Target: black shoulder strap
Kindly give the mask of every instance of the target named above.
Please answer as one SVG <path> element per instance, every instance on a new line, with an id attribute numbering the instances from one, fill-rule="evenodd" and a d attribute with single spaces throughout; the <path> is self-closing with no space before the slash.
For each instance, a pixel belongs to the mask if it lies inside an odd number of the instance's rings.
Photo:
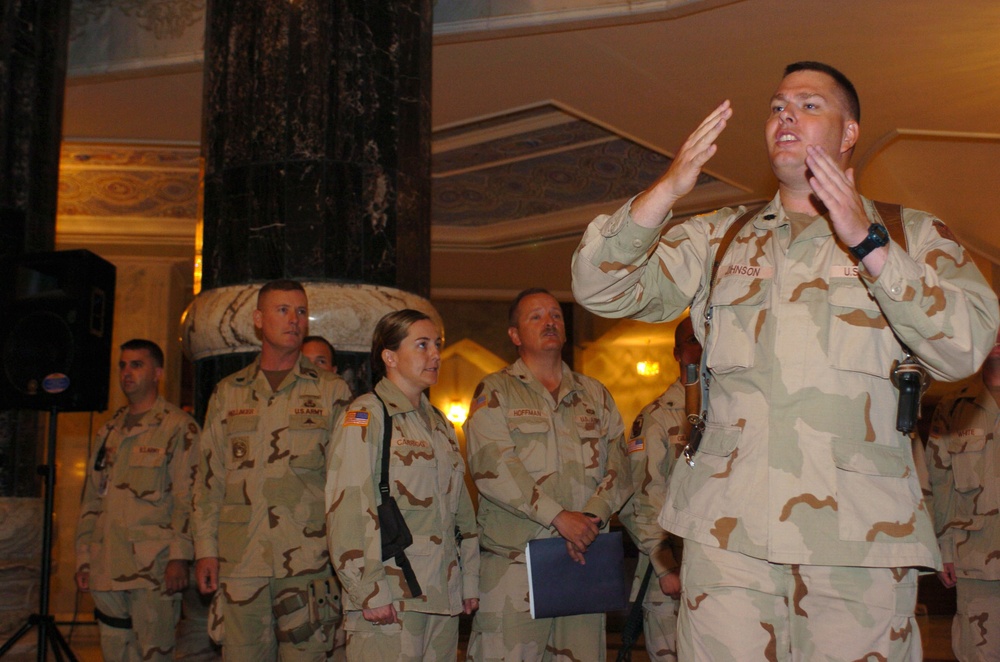
<path id="1" fill-rule="evenodd" d="M 385 503 L 389 498 L 389 460 L 391 441 L 391 430 L 392 422 L 383 399 L 373 390 L 372 392 L 378 399 L 382 407 L 383 417 L 382 461 L 379 489 L 381 497 L 381 503 Z M 421 587 L 410 562 L 404 551 L 399 551 L 394 557 L 394 561 L 403 573 L 405 580 L 413 598 L 421 597 L 422 593 Z"/>
<path id="2" fill-rule="evenodd" d="M 379 491 L 383 501 L 389 496 L 389 460 L 391 441 L 391 427 L 392 423 L 387 411 L 386 405 L 380 396 L 372 390 L 373 393 L 381 404 L 383 416 L 382 462 L 381 467 L 381 474 L 379 486 Z"/>

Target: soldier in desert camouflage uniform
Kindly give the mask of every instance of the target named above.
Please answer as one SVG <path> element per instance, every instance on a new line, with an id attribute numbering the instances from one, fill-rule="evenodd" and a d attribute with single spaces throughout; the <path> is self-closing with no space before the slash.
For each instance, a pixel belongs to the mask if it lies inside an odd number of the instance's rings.
<path id="1" fill-rule="evenodd" d="M 332 344 L 321 336 L 312 335 L 304 337 L 302 345 L 302 353 L 318 368 L 334 373 L 339 375 L 336 357 L 336 352 Z M 334 635 L 334 645 L 332 657 L 332 662 L 344 662 L 346 658 L 346 632 L 344 628 L 343 616 L 341 612 Z M 334 579 L 337 583 L 338 597 L 342 592 L 340 584 L 335 575 Z M 342 600 L 337 602 L 342 610 Z"/>
<path id="2" fill-rule="evenodd" d="M 173 660 L 175 644 L 175 628 L 180 614 L 181 592 L 188 584 L 189 562 L 194 556 L 189 528 L 190 488 L 196 463 L 199 428 L 190 416 L 157 395 L 163 364 L 163 352 L 154 342 L 135 338 L 121 345 L 120 386 L 129 402 L 97 434 L 94 456 L 89 461 L 76 537 L 76 587 L 93 595 L 100 632 L 102 653 L 106 660 Z"/>
<path id="3" fill-rule="evenodd" d="M 479 549 L 474 509 L 464 481 L 465 465 L 451 423 L 431 405 L 423 391 L 437 383 L 442 338 L 437 326 L 422 312 L 406 309 L 385 315 L 375 328 L 371 357 L 376 389 L 354 401 L 341 421 L 334 441 L 338 452 L 328 458 L 327 500 L 330 555 L 346 591 L 347 658 L 352 661 L 455 660 L 458 641 L 458 613 L 470 614 L 478 608 Z M 389 467 L 390 496 L 394 498 L 414 540 L 405 552 L 422 594 L 414 595 L 394 557 L 383 561 L 378 508 L 381 501 L 378 491 L 382 468 L 384 426 L 391 425 Z"/>
<path id="4" fill-rule="evenodd" d="M 580 558 L 613 513 L 620 509 L 632 492 L 624 451 L 623 422 L 609 393 L 597 380 L 572 372 L 560 357 L 567 336 L 559 302 L 545 290 L 531 289 L 520 293 L 511 306 L 508 332 L 521 358 L 507 368 L 486 377 L 476 390 L 465 427 L 470 468 L 480 496 L 478 516 L 483 554 L 480 583 L 481 607 L 475 617 L 469 647 L 470 658 L 482 662 L 553 659 L 603 660 L 606 654 L 604 613 L 532 620 L 530 614 L 524 546 L 532 539 L 563 536 L 573 556 Z"/>
<path id="5" fill-rule="evenodd" d="M 294 281 L 274 281 L 261 288 L 253 320 L 262 337 L 261 355 L 249 366 L 221 380 L 209 401 L 199 467 L 194 489 L 194 540 L 199 588 L 206 593 L 215 592 L 210 628 L 228 660 L 325 660 L 333 646 L 333 634 L 339 608 L 326 545 L 324 507 L 325 463 L 334 424 L 351 397 L 346 382 L 330 372 L 317 370 L 299 351 L 308 327 L 308 305 L 304 288 Z"/>
<path id="6" fill-rule="evenodd" d="M 680 659 L 920 659 L 921 649 L 914 615 L 917 567 L 941 567 L 932 525 L 923 504 L 908 436 L 896 430 L 897 391 L 890 380 L 894 362 L 905 359 L 904 342 L 935 378 L 951 381 L 974 373 L 988 353 L 998 326 L 997 299 L 967 254 L 939 219 L 914 209 L 901 211 L 908 249 L 886 238 L 873 203 L 857 194 L 849 159 L 859 136 L 860 109 L 853 86 L 839 71 L 816 62 L 790 64 L 772 100 L 764 134 L 779 193 L 741 229 L 721 260 L 716 281 L 709 284 L 717 244 L 744 210 L 724 209 L 665 228 L 675 202 L 691 191 L 733 111 L 726 100 L 689 137 L 662 178 L 611 216 L 600 216 L 590 225 L 573 260 L 573 288 L 579 302 L 597 314 L 656 322 L 675 318 L 689 306 L 705 351 L 703 381 L 708 378 L 706 428 L 691 462 L 674 467 L 659 522 L 666 530 L 685 538 L 678 637 Z"/>
<path id="7" fill-rule="evenodd" d="M 669 473 L 689 439 L 690 425 L 686 418 L 684 386 L 679 378 L 662 394 L 642 410 L 633 423 L 626 447 L 635 493 L 619 514 L 619 518 L 637 544 L 639 555 L 632 595 L 634 601 L 649 564 L 653 563 L 653 571 L 643 604 L 643 631 L 645 647 L 650 659 L 665 662 L 677 660 L 676 627 L 681 585 L 679 571 L 682 544 L 680 538 L 666 533 L 658 524 L 657 518 L 663 504 Z M 680 366 L 682 379 L 686 365 L 700 365 L 701 349 L 688 316 L 676 326 L 673 356 Z"/>
<path id="8" fill-rule="evenodd" d="M 927 446 L 927 466 L 933 498 L 933 512 L 943 564 L 939 577 L 945 587 L 957 586 L 957 609 L 952 628 L 952 646 L 957 659 L 963 662 L 1000 661 L 1000 503 L 1000 335 L 983 365 L 982 381 L 940 401 L 935 411 Z"/>

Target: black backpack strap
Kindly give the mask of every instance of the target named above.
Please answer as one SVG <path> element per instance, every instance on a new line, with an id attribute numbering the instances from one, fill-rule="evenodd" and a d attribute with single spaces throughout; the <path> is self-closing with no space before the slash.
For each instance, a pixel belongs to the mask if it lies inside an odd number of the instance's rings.
<path id="1" fill-rule="evenodd" d="M 373 395 L 378 399 L 381 405 L 383 414 L 382 462 L 381 465 L 381 473 L 379 485 L 379 492 L 383 502 L 389 495 L 389 461 L 391 441 L 391 420 L 388 414 L 386 406 L 381 397 L 372 390 Z"/>
<path id="2" fill-rule="evenodd" d="M 379 490 L 383 502 L 389 498 L 389 461 L 391 441 L 391 429 L 392 423 L 385 404 L 381 397 L 373 390 L 372 392 L 379 401 L 382 407 L 383 417 L 382 461 Z M 401 551 L 394 556 L 394 561 L 403 573 L 406 582 L 414 599 L 422 594 L 422 589 L 405 552 Z"/>

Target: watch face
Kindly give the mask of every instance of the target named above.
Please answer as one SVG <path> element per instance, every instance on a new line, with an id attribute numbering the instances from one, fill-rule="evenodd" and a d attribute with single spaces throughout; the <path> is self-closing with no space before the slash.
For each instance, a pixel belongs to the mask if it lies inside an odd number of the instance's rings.
<path id="1" fill-rule="evenodd" d="M 889 237 L 887 229 L 882 224 L 873 223 L 869 229 L 869 239 L 874 242 L 878 246 L 884 246 L 888 243 Z"/>

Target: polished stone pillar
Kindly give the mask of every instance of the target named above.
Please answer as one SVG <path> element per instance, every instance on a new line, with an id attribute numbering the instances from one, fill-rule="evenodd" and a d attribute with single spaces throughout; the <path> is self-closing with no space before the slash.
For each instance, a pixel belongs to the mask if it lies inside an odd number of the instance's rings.
<path id="1" fill-rule="evenodd" d="M 68 43 L 70 0 L 0 0 L 0 259 L 26 252 L 53 250 L 55 244 L 56 208 L 62 117 Z M 36 415 L 32 412 L 0 411 L 0 496 L 24 496 L 38 494 L 38 478 L 35 474 L 39 434 Z"/>
<path id="2" fill-rule="evenodd" d="M 209 0 L 207 13 L 203 123 L 204 184 L 203 287 L 207 290 L 264 282 L 278 277 L 309 281 L 310 288 L 351 286 L 350 299 L 366 291 L 375 309 L 399 290 L 425 297 L 429 294 L 430 220 L 430 147 L 431 1 L 423 0 Z M 206 387 L 247 360 L 247 356 L 196 356 L 198 371 L 195 400 L 203 402 Z M 358 329 L 351 346 L 370 344 L 371 326 Z M 331 336 L 341 330 L 312 323 L 310 332 Z M 337 356 L 361 370 L 363 356 Z M 221 318 L 203 324 L 228 324 Z M 341 293 L 321 299 L 341 300 Z"/>
<path id="3" fill-rule="evenodd" d="M 55 243 L 56 200 L 68 39 L 70 0 L 0 0 L 0 137 L 0 256 L 32 251 L 53 250 Z"/>

